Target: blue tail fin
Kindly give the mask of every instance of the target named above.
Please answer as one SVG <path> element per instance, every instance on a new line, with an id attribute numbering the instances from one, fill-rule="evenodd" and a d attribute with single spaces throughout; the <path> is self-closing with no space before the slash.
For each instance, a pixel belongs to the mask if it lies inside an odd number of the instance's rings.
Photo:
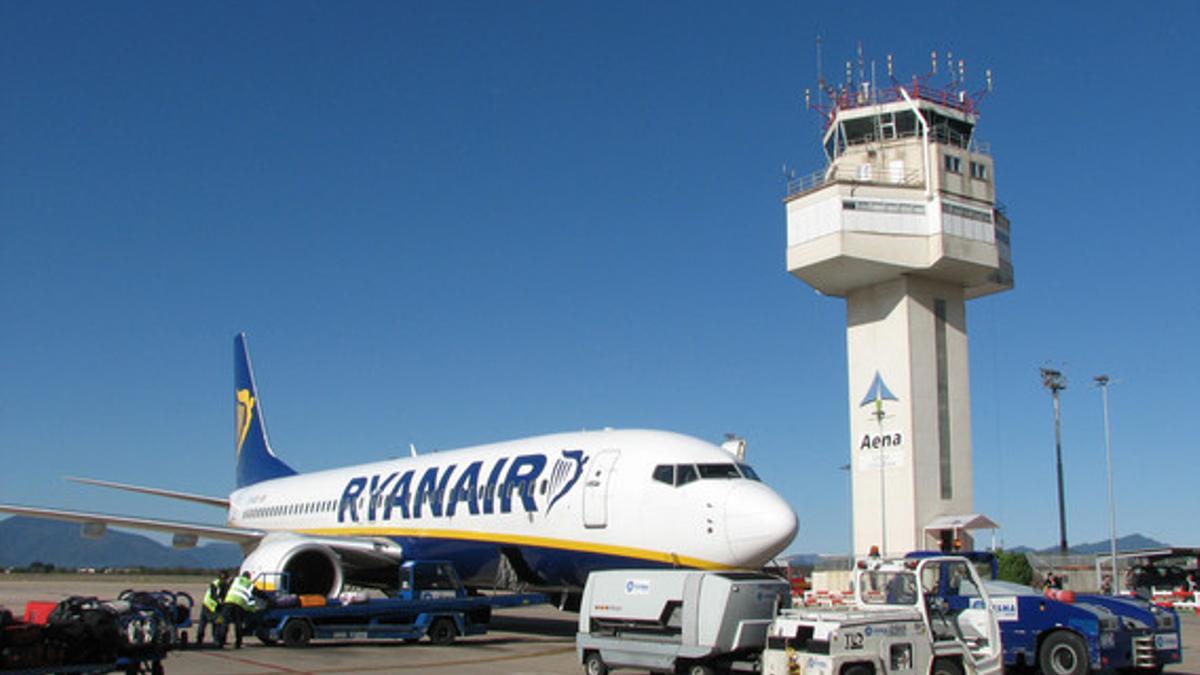
<path id="1" fill-rule="evenodd" d="M 294 470 L 277 458 L 271 449 L 267 435 L 262 407 L 258 397 L 244 333 L 239 333 L 234 340 L 234 365 L 236 404 L 236 444 L 237 456 L 236 479 L 238 489 L 263 481 L 297 474 Z"/>

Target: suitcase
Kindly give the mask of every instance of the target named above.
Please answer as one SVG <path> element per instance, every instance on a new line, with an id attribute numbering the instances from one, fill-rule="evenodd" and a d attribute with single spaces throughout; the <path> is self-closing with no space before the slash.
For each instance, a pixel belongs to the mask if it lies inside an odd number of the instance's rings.
<path id="1" fill-rule="evenodd" d="M 298 596 L 287 594 L 278 594 L 270 598 L 270 606 L 278 608 L 291 608 L 298 607 L 300 603 Z"/>
<path id="2" fill-rule="evenodd" d="M 300 595 L 299 598 L 301 608 L 318 607 L 324 607 L 327 603 L 327 599 L 322 595 Z"/>
<path id="3" fill-rule="evenodd" d="M 42 625 L 47 625 L 50 613 L 55 609 L 58 603 L 54 602 L 31 601 L 26 604 L 24 618 L 24 622 Z"/>

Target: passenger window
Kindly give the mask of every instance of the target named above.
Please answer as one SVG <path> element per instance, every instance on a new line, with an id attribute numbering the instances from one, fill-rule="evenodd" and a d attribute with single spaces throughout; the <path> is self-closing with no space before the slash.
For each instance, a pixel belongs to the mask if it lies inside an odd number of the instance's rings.
<path id="1" fill-rule="evenodd" d="M 678 465 L 676 468 L 676 475 L 675 486 L 681 486 L 696 480 L 698 478 L 695 466 L 691 465 Z"/>
<path id="2" fill-rule="evenodd" d="M 674 485 L 674 466 L 670 465 L 658 465 L 653 472 L 653 479 L 660 482 L 670 485 Z"/>

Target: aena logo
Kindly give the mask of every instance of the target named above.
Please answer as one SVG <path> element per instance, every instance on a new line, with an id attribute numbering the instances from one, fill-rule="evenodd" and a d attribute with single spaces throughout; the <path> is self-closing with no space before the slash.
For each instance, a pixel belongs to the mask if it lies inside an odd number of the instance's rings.
<path id="1" fill-rule="evenodd" d="M 880 433 L 874 435 L 865 433 L 859 446 L 859 450 L 876 449 L 899 446 L 902 442 L 902 436 L 899 432 L 891 433 L 882 433 L 883 420 L 891 416 L 885 412 L 884 401 L 898 401 L 897 397 L 889 390 L 877 370 L 865 396 L 860 403 L 860 408 L 870 406 L 874 407 L 869 415 L 880 425 Z"/>

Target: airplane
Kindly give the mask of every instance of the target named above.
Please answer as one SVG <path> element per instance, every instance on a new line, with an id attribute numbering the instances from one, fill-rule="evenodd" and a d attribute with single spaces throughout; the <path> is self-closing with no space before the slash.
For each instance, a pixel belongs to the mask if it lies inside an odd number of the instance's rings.
<path id="1" fill-rule="evenodd" d="M 0 512 L 84 523 L 83 536 L 98 537 L 109 525 L 171 533 L 174 547 L 191 547 L 201 538 L 240 544 L 245 555 L 241 568 L 267 588 L 283 582 L 292 593 L 335 595 L 346 585 L 394 590 L 399 563 L 407 559 L 450 560 L 468 587 L 557 589 L 564 604 L 577 597 L 590 571 L 617 568 L 669 568 L 728 569 L 761 567 L 790 544 L 798 528 L 797 517 L 787 503 L 732 451 L 686 435 L 654 430 L 604 430 L 553 434 L 300 474 L 277 457 L 270 444 L 244 332 L 235 336 L 236 489 L 226 498 L 85 478 L 68 478 L 77 482 L 205 504 L 226 510 L 226 525 L 221 526 L 3 504 Z"/>

